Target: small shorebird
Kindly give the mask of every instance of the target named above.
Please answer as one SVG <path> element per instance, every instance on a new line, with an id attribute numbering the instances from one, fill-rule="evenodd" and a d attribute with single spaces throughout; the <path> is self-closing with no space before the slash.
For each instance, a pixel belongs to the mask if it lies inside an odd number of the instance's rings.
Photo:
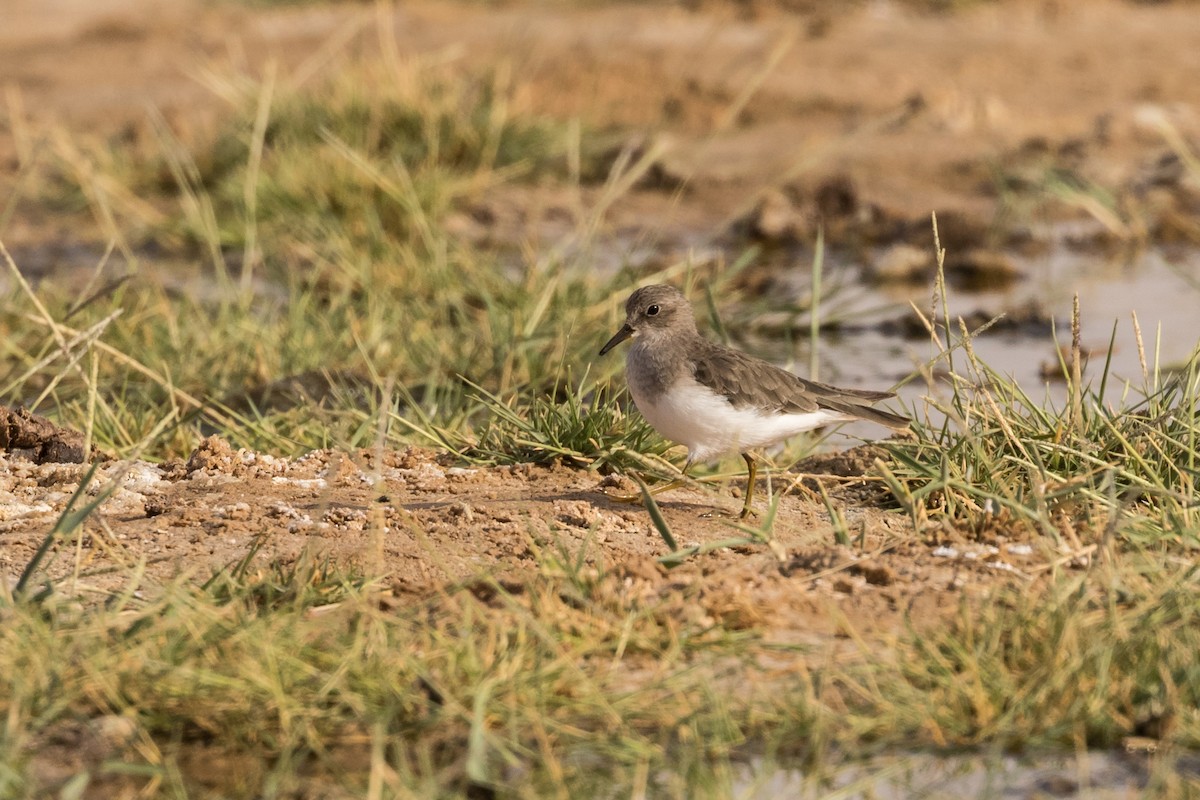
<path id="1" fill-rule="evenodd" d="M 626 374 L 630 392 L 639 411 L 663 437 L 688 446 L 684 477 L 694 462 L 709 462 L 734 451 L 741 454 L 748 468 L 748 481 L 741 517 L 749 516 L 757 469 L 755 460 L 748 451 L 774 445 L 802 432 L 833 423 L 864 419 L 898 430 L 908 427 L 908 418 L 871 407 L 871 403 L 894 396 L 892 393 L 839 388 L 806 380 L 765 361 L 708 340 L 699 334 L 691 306 L 680 291 L 668 285 L 650 285 L 637 290 L 626 300 L 626 322 L 600 351 L 601 357 L 627 338 L 635 339 L 626 357 Z M 675 488 L 682 481 L 671 481 L 654 492 Z"/>

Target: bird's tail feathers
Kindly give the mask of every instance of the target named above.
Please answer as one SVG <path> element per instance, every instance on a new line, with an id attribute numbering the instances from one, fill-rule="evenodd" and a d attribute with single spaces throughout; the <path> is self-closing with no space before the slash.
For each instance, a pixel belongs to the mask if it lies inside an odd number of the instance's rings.
<path id="1" fill-rule="evenodd" d="M 867 405 L 861 404 L 848 400 L 843 401 L 823 402 L 822 405 L 843 413 L 896 430 L 902 430 L 908 428 L 911 420 L 907 417 Z"/>

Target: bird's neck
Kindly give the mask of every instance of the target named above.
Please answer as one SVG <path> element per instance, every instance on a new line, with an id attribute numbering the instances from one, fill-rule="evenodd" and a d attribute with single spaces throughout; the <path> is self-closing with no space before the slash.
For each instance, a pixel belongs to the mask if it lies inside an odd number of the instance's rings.
<path id="1" fill-rule="evenodd" d="M 658 397 L 680 379 L 692 376 L 692 362 L 677 351 L 689 349 L 690 338 L 677 337 L 666 341 L 641 338 L 635 340 L 627 355 L 626 364 L 627 378 L 631 391 L 635 397 Z"/>

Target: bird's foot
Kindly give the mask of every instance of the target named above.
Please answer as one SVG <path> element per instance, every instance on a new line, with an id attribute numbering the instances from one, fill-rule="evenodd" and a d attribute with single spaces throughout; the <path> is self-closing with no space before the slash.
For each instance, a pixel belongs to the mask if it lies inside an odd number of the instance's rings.
<path id="1" fill-rule="evenodd" d="M 705 518 L 718 518 L 736 520 L 744 520 L 753 517 L 757 517 L 758 513 L 750 507 L 746 506 L 736 513 L 719 510 L 704 513 L 701 516 Z"/>
<path id="2" fill-rule="evenodd" d="M 643 495 L 641 491 L 626 494 L 606 491 L 602 491 L 602 494 L 609 499 L 620 503 L 635 504 L 643 502 Z M 656 485 L 648 488 L 648 492 L 652 496 L 681 487 L 687 483 L 683 478 L 671 480 L 666 483 Z"/>

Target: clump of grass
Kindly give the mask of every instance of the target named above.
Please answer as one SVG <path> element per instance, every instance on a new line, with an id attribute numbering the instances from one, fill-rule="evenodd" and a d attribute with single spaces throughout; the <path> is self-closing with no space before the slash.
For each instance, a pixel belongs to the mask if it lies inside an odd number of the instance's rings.
<path id="1" fill-rule="evenodd" d="M 642 470 L 672 447 L 655 433 L 640 415 L 630 412 L 630 403 L 624 392 L 615 392 L 608 383 L 589 383 L 585 380 L 574 386 L 568 384 L 560 390 L 530 398 L 515 396 L 506 401 L 491 393 L 479 389 L 485 418 L 477 440 L 464 451 L 465 458 L 482 463 L 546 463 L 561 462 L 602 472 Z"/>
<path id="2" fill-rule="evenodd" d="M 367 582 L 356 570 L 340 567 L 328 558 L 317 558 L 310 550 L 305 550 L 293 561 L 276 560 L 266 565 L 259 563 L 258 555 L 263 541 L 259 536 L 235 564 L 217 571 L 199 587 L 201 591 L 218 604 L 236 602 L 264 613 L 276 608 L 287 607 L 303 610 L 332 605 L 358 595 Z"/>
<path id="3" fill-rule="evenodd" d="M 945 517 L 983 529 L 1005 523 L 1071 546 L 1114 540 L 1146 544 L 1171 543 L 1200 547 L 1197 467 L 1200 463 L 1200 350 L 1177 372 L 1144 366 L 1142 386 L 1118 382 L 1106 361 L 1097 381 L 1082 381 L 1078 310 L 1073 321 L 1073 345 L 1062 365 L 1069 395 L 1063 409 L 1034 401 L 1022 388 L 981 361 L 970 346 L 973 334 L 962 327 L 957 345 L 953 348 L 935 336 L 940 355 L 951 364 L 949 401 L 929 401 L 942 416 L 938 423 L 916 420 L 914 439 L 883 442 L 896 461 L 883 469 L 893 493 L 921 528 L 932 516 Z M 958 363 L 966 368 L 956 371 L 953 349 L 963 350 Z"/>
<path id="4" fill-rule="evenodd" d="M 217 221 L 216 233 L 220 246 L 242 248 L 256 231 L 267 254 L 305 253 L 304 260 L 321 262 L 354 256 L 385 257 L 391 245 L 414 242 L 430 246 L 435 227 L 455 205 L 497 180 L 534 179 L 551 171 L 565 177 L 568 142 L 565 126 L 510 112 L 510 89 L 498 75 L 469 78 L 444 70 L 414 67 L 402 73 L 368 66 L 345 71 L 302 91 L 285 91 L 273 98 L 270 83 L 248 85 L 243 91 L 242 110 L 178 164 L 194 164 L 194 170 L 151 163 L 136 168 L 131 178 L 139 184 L 152 177 L 160 190 L 181 179 L 208 202 L 192 205 L 181 229 L 194 243 L 209 247 L 213 233 L 208 217 Z"/>
<path id="5" fill-rule="evenodd" d="M 1084 572 L 1066 572 L 1047 584 L 1013 587 L 981 602 L 965 600 L 953 625 L 908 635 L 889 674 L 881 674 L 875 659 L 848 670 L 842 691 L 865 700 L 879 715 L 862 714 L 859 736 L 910 737 L 940 746 L 965 747 L 991 746 L 1011 750 L 1042 748 L 1112 748 L 1129 736 L 1150 736 L 1164 747 L 1196 748 L 1200 743 L 1200 717 L 1193 711 L 1200 700 L 1200 668 L 1189 654 L 1200 642 L 1197 612 L 1200 589 L 1194 565 L 1165 562 L 1157 552 L 1139 551 Z"/>
<path id="6" fill-rule="evenodd" d="M 449 214 L 481 199 L 486 190 L 514 181 L 573 180 L 600 172 L 601 139 L 570 125 L 522 111 L 510 72 L 467 73 L 451 65 L 399 58 L 381 30 L 383 57 L 344 60 L 316 75 L 278 76 L 270 69 L 262 78 L 209 76 L 210 84 L 232 109 L 213 129 L 182 129 L 152 115 L 152 135 L 137 148 L 120 142 L 85 152 L 69 141 L 58 145 L 64 173 L 99 216 L 140 231 L 143 243 L 190 257 L 204 253 L 220 277 L 241 273 L 239 288 L 247 292 L 257 274 L 276 280 L 286 276 L 332 291 L 372 291 L 379 285 L 375 264 L 413 283 L 414 292 L 422 289 L 420 270 L 435 268 L 458 248 L 443 226 Z M 491 213 L 485 204 L 476 213 Z"/>
<path id="7" fill-rule="evenodd" d="M 1057 409 L 1038 404 L 1010 380 L 970 357 L 971 383 L 957 382 L 950 402 L 940 409 L 947 415 L 939 426 L 918 425 L 916 441 L 884 443 L 898 462 L 890 475 L 902 504 L 922 516 L 937 511 L 959 520 L 981 520 L 988 515 L 1005 515 L 1021 525 L 1056 538 L 1077 533 L 1092 537 L 1119 533 L 1122 539 L 1148 541 L 1160 538 L 1194 547 L 1200 544 L 1196 536 L 1197 478 L 1200 383 L 1196 356 L 1176 375 L 1154 374 L 1139 397 L 1123 396 L 1115 407 L 1105 399 L 1110 376 L 1106 364 L 1100 387 L 1077 386 L 1076 418 L 1069 408 Z"/>

